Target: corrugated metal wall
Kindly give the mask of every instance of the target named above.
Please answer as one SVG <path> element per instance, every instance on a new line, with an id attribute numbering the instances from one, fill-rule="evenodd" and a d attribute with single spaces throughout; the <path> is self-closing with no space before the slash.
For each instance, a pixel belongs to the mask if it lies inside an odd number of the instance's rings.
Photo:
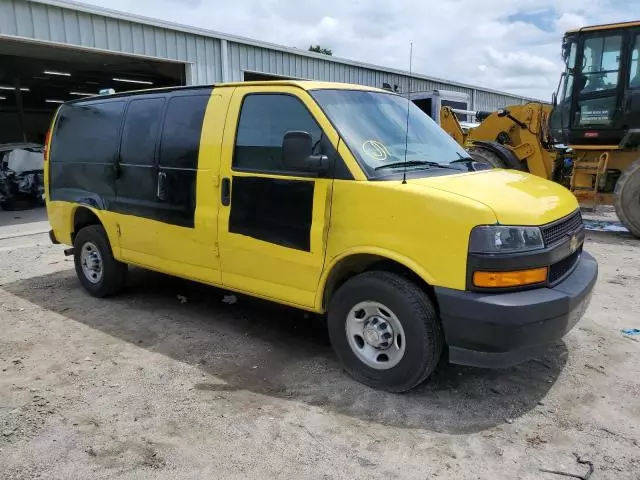
<path id="1" fill-rule="evenodd" d="M 523 99 L 520 97 L 506 95 L 502 95 L 491 92 L 487 92 L 480 90 L 476 90 L 476 103 L 479 105 L 478 110 L 494 111 L 495 110 L 510 105 L 527 103 L 527 100 Z"/>
<path id="2" fill-rule="evenodd" d="M 230 72 L 230 81 L 243 81 L 243 71 L 264 73 L 287 77 L 354 83 L 381 88 L 384 82 L 393 85 L 398 85 L 401 91 L 405 92 L 409 90 L 409 76 L 334 62 L 329 59 L 325 60 L 313 57 L 309 57 L 233 42 L 228 42 L 228 49 Z M 526 102 L 520 97 L 484 91 L 457 85 L 414 77 L 411 81 L 411 91 L 422 91 L 436 89 L 455 91 L 469 94 L 471 107 L 480 110 L 495 110 L 506 106 Z M 475 99 L 476 106 L 473 105 L 474 90 L 476 90 Z"/>
<path id="3" fill-rule="evenodd" d="M 408 91 L 408 76 L 393 73 L 334 62 L 329 57 L 325 60 L 319 58 L 302 56 L 234 42 L 229 42 L 228 47 L 231 76 L 230 81 L 243 81 L 243 71 L 257 72 L 290 77 L 361 84 L 380 88 L 385 81 L 391 85 L 398 85 L 402 91 Z M 412 78 L 411 85 L 411 91 L 438 89 L 444 89 L 467 93 L 471 95 L 472 89 L 444 83 L 417 78 Z"/>
<path id="4" fill-rule="evenodd" d="M 117 53 L 138 55 L 195 64 L 197 68 L 187 68 L 188 82 L 194 84 L 214 83 L 222 81 L 221 55 L 220 40 L 214 38 L 191 34 L 69 9 L 21 0 L 0 0 L 0 35 L 4 35 L 39 41 L 51 42 L 84 48 L 98 49 Z"/>
<path id="5" fill-rule="evenodd" d="M 342 61 L 313 55 L 297 54 L 289 49 L 270 48 L 215 37 L 194 29 L 194 33 L 138 21 L 129 16 L 96 13 L 100 10 L 85 6 L 73 6 L 57 1 L 0 0 L 0 35 L 31 40 L 56 43 L 75 47 L 96 49 L 115 53 L 137 55 L 187 63 L 187 84 L 205 84 L 225 81 L 243 81 L 245 70 L 288 77 L 354 83 L 382 88 L 383 82 L 398 86 L 403 93 L 409 91 L 409 77 L 405 74 L 346 63 Z M 411 91 L 439 89 L 468 93 L 470 100 L 470 109 L 493 110 L 511 104 L 525 102 L 520 97 L 434 80 L 414 77 L 411 81 Z"/>

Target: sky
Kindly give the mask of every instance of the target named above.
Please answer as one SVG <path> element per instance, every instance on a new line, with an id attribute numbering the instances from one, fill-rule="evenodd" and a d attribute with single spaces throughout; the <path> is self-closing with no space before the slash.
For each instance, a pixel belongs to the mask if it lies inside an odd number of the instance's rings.
<path id="1" fill-rule="evenodd" d="M 563 31 L 575 27 L 620 21 L 638 20 L 640 16 L 640 0 L 445 0 L 276 0 L 111 0 L 85 0 L 81 2 L 135 14 L 303 49 L 318 44 L 333 51 L 333 56 L 384 66 L 407 70 L 409 65 L 409 45 L 413 42 L 413 70 L 418 73 L 546 100 L 556 88 L 563 67 L 560 54 Z"/>

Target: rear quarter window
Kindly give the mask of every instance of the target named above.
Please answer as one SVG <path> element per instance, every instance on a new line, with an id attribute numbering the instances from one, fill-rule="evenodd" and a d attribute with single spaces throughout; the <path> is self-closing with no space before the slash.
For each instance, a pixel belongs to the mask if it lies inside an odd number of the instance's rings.
<path id="1" fill-rule="evenodd" d="M 113 163 L 118 149 L 120 128 L 125 104 L 124 100 L 99 103 L 81 103 L 65 105 L 60 110 L 54 131 L 51 150 L 51 162 L 82 163 Z"/>
<path id="2" fill-rule="evenodd" d="M 160 150 L 160 166 L 181 169 L 197 169 L 202 127 L 209 97 L 204 95 L 195 95 L 191 96 L 176 96 L 169 101 L 165 117 Z"/>

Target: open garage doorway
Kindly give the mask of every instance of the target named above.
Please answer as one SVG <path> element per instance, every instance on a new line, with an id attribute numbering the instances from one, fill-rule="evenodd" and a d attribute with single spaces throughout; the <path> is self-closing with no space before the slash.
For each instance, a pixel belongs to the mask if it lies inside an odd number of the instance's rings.
<path id="1" fill-rule="evenodd" d="M 98 94 L 101 90 L 113 89 L 117 92 L 147 88 L 186 85 L 185 64 L 181 63 L 99 52 L 10 39 L 0 39 L 0 143 L 26 142 L 43 143 L 53 114 L 58 106 L 65 101 Z"/>

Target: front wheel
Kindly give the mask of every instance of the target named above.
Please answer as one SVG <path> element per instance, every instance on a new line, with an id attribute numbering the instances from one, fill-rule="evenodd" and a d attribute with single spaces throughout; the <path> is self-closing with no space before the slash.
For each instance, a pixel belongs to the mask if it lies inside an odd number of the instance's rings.
<path id="1" fill-rule="evenodd" d="M 106 232 L 101 225 L 89 225 L 78 232 L 74 240 L 74 258 L 76 272 L 80 282 L 88 293 L 96 297 L 106 297 L 118 293 L 125 285 L 127 270 L 127 265 L 118 261 L 114 258 Z"/>
<path id="2" fill-rule="evenodd" d="M 401 276 L 386 272 L 367 272 L 349 279 L 336 293 L 331 301 L 328 316 L 329 335 L 335 351 L 347 372 L 356 380 L 369 386 L 395 392 L 405 392 L 422 383 L 433 371 L 439 362 L 444 342 L 441 326 L 435 310 L 427 295 L 413 283 Z"/>

